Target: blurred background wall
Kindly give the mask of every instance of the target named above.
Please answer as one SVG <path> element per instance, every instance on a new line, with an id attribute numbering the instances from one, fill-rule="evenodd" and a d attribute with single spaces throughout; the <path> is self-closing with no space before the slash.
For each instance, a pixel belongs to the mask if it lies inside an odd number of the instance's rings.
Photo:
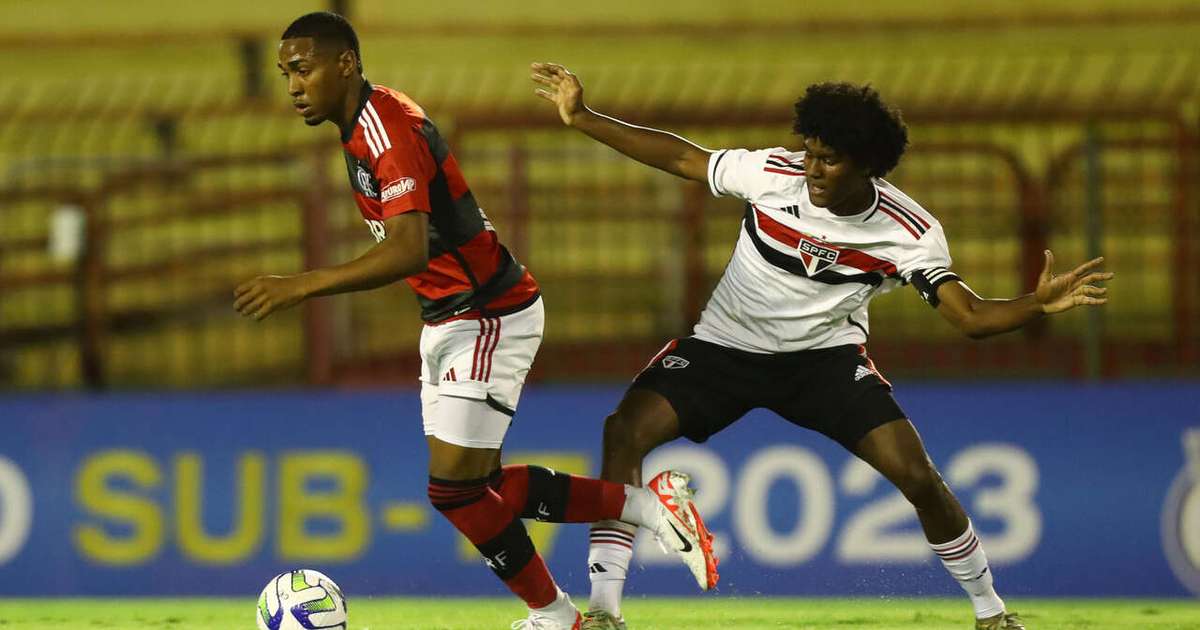
<path id="1" fill-rule="evenodd" d="M 1197 376 L 1200 351 L 1200 199 L 1196 125 L 1200 120 L 1200 9 L 1194 3 L 1166 1 L 873 2 L 814 5 L 794 2 L 598 3 L 444 1 L 439 3 L 227 1 L 148 6 L 141 2 L 8 1 L 0 25 L 0 388 L 11 390 L 207 388 L 289 384 L 415 383 L 419 326 L 415 301 L 404 286 L 317 301 L 257 325 L 234 316 L 230 292 L 239 281 L 261 273 L 287 273 L 350 258 L 372 243 L 351 200 L 333 127 L 308 128 L 293 114 L 274 66 L 278 34 L 297 14 L 332 7 L 346 12 L 359 30 L 368 79 L 404 90 L 422 104 L 447 135 L 472 187 L 505 240 L 542 283 L 548 308 L 547 336 L 532 377 L 536 381 L 624 381 L 667 339 L 687 333 L 730 254 L 741 214 L 737 203 L 639 165 L 561 126 L 552 111 L 533 96 L 526 65 L 535 59 L 562 62 L 582 76 L 591 105 L 613 115 L 678 131 L 709 147 L 792 145 L 791 104 L 807 84 L 825 79 L 870 82 L 906 113 L 913 147 L 890 179 L 939 217 L 947 231 L 956 270 L 984 296 L 1007 297 L 1032 288 L 1045 246 L 1066 266 L 1102 252 L 1117 275 L 1107 309 L 1075 312 L 984 343 L 963 339 L 906 288 L 875 301 L 871 347 L 882 370 L 898 376 L 1103 378 Z"/>

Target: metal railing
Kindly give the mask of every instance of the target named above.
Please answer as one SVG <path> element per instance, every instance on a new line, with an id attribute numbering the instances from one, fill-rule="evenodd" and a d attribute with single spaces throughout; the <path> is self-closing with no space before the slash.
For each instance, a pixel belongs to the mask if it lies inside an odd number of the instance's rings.
<path id="1" fill-rule="evenodd" d="M 1006 297 L 1031 289 L 1048 246 L 1063 266 L 1102 251 L 1118 275 L 1107 309 L 1051 318 L 1018 333 L 980 342 L 965 341 L 906 288 L 878 299 L 872 310 L 872 353 L 884 371 L 917 376 L 1110 377 L 1200 375 L 1200 286 L 1186 272 L 1200 264 L 1200 156 L 1200 50 L 1118 36 L 1136 29 L 1200 26 L 1200 11 L 1178 8 L 1093 13 L 822 20 L 818 29 L 799 21 L 614 24 L 467 23 L 402 25 L 372 19 L 361 26 L 371 79 L 402 87 L 434 115 L 501 236 L 538 278 L 547 297 L 548 333 L 532 378 L 551 380 L 628 379 L 667 339 L 687 333 L 727 261 L 738 229 L 739 205 L 627 160 L 561 127 L 524 81 L 525 69 L 505 62 L 473 59 L 429 65 L 386 53 L 414 37 L 617 38 L 631 46 L 652 35 L 752 44 L 800 32 L 872 42 L 862 54 L 849 49 L 836 63 L 810 55 L 724 55 L 696 62 L 659 58 L 577 66 L 598 109 L 638 122 L 677 130 L 707 146 L 787 146 L 791 102 L 804 84 L 819 80 L 869 81 L 905 112 L 914 146 L 891 179 L 943 221 L 957 270 L 981 294 Z M 270 91 L 263 56 L 276 28 L 225 30 L 201 27 L 183 33 L 0 34 L 0 49 L 17 57 L 28 50 L 113 51 L 206 47 L 212 62 L 185 68 L 79 78 L 42 76 L 0 81 L 0 388 L 211 387 L 271 384 L 411 383 L 417 370 L 418 309 L 404 287 L 315 301 L 257 325 L 237 319 L 230 306 L 233 285 L 257 273 L 286 273 L 355 256 L 371 243 L 345 187 L 344 167 L 329 130 L 309 131 Z M 942 48 L 920 55 L 877 55 L 894 34 L 993 36 L 1031 28 L 1100 33 L 1091 44 L 1037 51 Z"/>
<path id="2" fill-rule="evenodd" d="M 40 181 L 0 189 L 0 362 L 6 387 L 200 387 L 272 383 L 409 382 L 416 372 L 417 309 L 403 288 L 312 302 L 306 309 L 254 325 L 237 319 L 228 305 L 235 282 L 256 273 L 289 272 L 355 255 L 370 242 L 349 197 L 335 147 L 309 144 L 240 154 L 174 158 L 104 169 L 77 187 Z M 884 296 L 873 309 L 871 347 L 883 369 L 909 375 L 1066 376 L 1195 375 L 1197 371 L 1197 285 L 1174 273 L 1200 263 L 1195 133 L 1181 119 L 1152 114 L 1075 124 L 998 119 L 979 134 L 979 123 L 917 110 L 908 113 L 917 141 L 893 179 L 945 224 L 958 271 L 982 294 L 1002 297 L 1030 289 L 1040 267 L 1042 248 L 1052 246 L 1063 264 L 1084 259 L 1097 241 L 1119 276 L 1100 324 L 1073 313 L 1020 333 L 983 342 L 963 341 L 913 295 Z M 540 116 L 515 115 L 455 118 L 451 142 L 473 188 L 505 239 L 540 280 L 548 301 L 548 330 L 535 378 L 576 380 L 628 378 L 666 339 L 687 333 L 730 253 L 741 210 L 731 201 L 710 199 L 705 190 L 630 162 Z M 764 112 L 694 112 L 633 112 L 635 119 L 742 146 L 769 146 L 786 141 L 787 118 Z M 53 261 L 54 214 L 83 212 L 81 243 L 70 262 Z"/>

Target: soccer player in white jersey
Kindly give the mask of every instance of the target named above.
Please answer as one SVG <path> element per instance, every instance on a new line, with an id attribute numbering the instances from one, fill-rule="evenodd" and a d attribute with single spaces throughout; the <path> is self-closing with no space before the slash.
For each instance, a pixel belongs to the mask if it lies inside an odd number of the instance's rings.
<path id="1" fill-rule="evenodd" d="M 734 254 L 691 336 L 670 342 L 636 378 L 605 425 L 602 479 L 634 484 L 642 480 L 641 461 L 653 448 L 682 436 L 701 443 L 754 408 L 767 407 L 794 424 L 821 432 L 878 470 L 912 503 L 932 550 L 971 598 L 978 630 L 1022 630 L 1024 626 L 995 592 L 985 553 L 966 514 L 926 453 L 918 433 L 891 395 L 891 388 L 866 353 L 869 301 L 877 294 L 911 283 L 928 303 L 968 337 L 979 338 L 1014 330 L 1043 316 L 1082 305 L 1104 305 L 1106 290 L 1093 284 L 1113 277 L 1098 270 L 1100 257 L 1059 276 L 1052 273 L 1053 258 L 1049 250 L 1035 292 L 1012 299 L 981 299 L 953 272 L 943 229 L 931 214 L 882 177 L 896 166 L 907 145 L 907 132 L 898 112 L 884 105 L 874 89 L 843 83 L 811 85 L 796 104 L 795 130 L 803 149 L 706 150 L 676 135 L 622 122 L 586 108 L 579 79 L 560 65 L 536 63 L 531 67 L 537 94 L 555 104 L 564 123 L 634 159 L 681 177 L 706 183 L 713 194 L 746 200 L 745 216 Z M 588 562 L 592 579 L 591 607 L 582 628 L 624 629 L 620 601 L 636 528 L 617 521 L 594 525 Z"/>

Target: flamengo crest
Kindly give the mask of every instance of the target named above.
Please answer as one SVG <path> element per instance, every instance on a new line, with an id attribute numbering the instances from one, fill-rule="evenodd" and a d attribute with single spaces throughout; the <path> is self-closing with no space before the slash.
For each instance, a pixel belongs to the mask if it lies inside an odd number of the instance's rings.
<path id="1" fill-rule="evenodd" d="M 373 184 L 373 178 L 370 172 L 361 165 L 357 165 L 355 174 L 356 182 L 360 191 L 365 195 L 369 197 L 377 197 Z"/>
<path id="2" fill-rule="evenodd" d="M 838 260 L 839 250 L 817 244 L 818 243 L 801 236 L 798 246 L 801 259 L 809 276 L 815 275 L 832 265 Z"/>

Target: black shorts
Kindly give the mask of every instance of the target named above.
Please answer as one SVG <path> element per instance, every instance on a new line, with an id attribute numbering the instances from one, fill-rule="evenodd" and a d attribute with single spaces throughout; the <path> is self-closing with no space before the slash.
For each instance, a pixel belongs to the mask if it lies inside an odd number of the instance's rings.
<path id="1" fill-rule="evenodd" d="M 859 441 L 874 428 L 906 416 L 892 396 L 890 383 L 879 374 L 861 345 L 848 345 L 789 353 L 759 354 L 728 348 L 689 337 L 671 342 L 636 378 L 629 389 L 648 389 L 665 397 L 678 415 L 683 435 L 694 442 L 703 442 L 756 408 L 770 409 L 792 423 L 824 434 L 853 452 Z"/>

